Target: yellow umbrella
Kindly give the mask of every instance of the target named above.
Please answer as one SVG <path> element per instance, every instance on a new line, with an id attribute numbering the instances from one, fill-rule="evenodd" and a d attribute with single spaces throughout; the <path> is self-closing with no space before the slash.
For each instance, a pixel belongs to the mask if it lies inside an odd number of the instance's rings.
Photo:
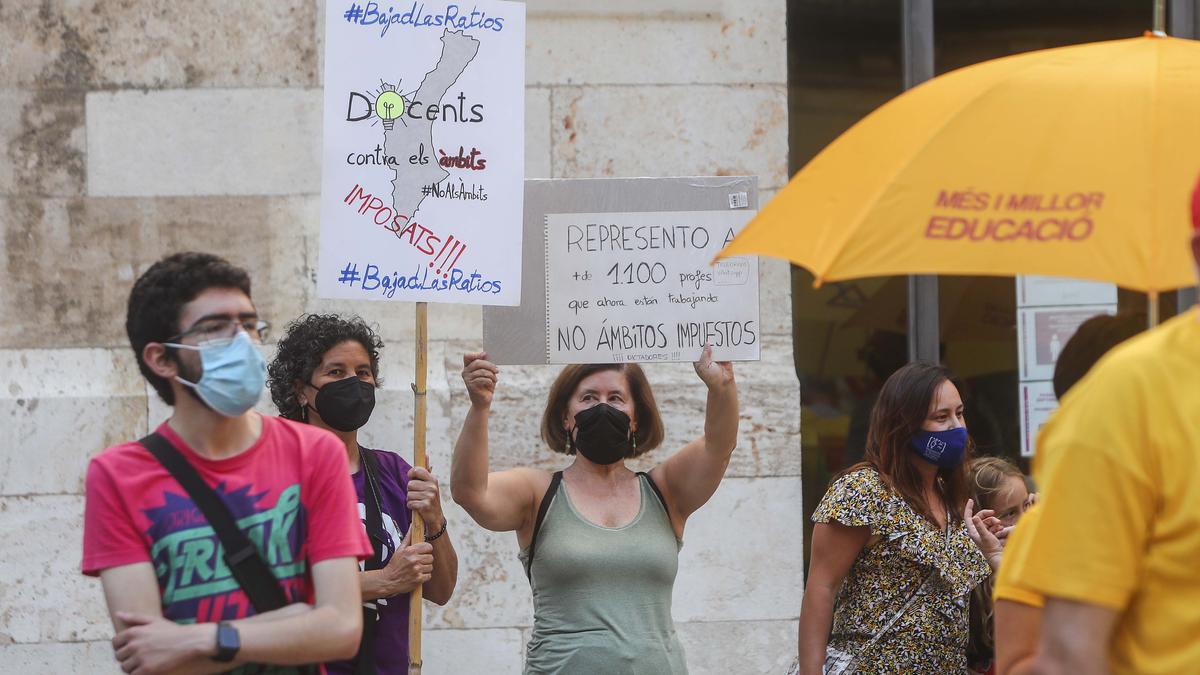
<path id="1" fill-rule="evenodd" d="M 1032 52 L 978 64 L 943 75 L 899 96 L 864 118 L 815 157 L 717 257 L 760 254 L 786 258 L 814 273 L 815 283 L 869 276 L 915 274 L 995 275 L 1042 274 L 1100 280 L 1151 293 L 1196 284 L 1195 269 L 1188 250 L 1190 191 L 1200 170 L 1200 42 L 1150 36 Z"/>

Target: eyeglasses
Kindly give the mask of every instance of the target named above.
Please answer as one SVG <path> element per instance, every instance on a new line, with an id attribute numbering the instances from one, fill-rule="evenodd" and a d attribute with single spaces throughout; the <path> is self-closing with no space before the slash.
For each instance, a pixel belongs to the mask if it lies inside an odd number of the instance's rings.
<path id="1" fill-rule="evenodd" d="M 228 339 L 235 337 L 239 329 L 264 342 L 269 334 L 270 324 L 266 321 L 255 318 L 242 318 L 214 317 L 200 320 L 187 330 L 165 341 L 169 343 L 180 341 L 185 337 L 194 336 L 198 343 L 202 343 L 215 340 Z"/>

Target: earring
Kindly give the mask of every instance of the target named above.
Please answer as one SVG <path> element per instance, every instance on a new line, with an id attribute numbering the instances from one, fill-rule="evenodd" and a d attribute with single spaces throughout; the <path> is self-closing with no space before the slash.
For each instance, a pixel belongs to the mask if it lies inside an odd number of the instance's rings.
<path id="1" fill-rule="evenodd" d="M 573 443 L 570 429 L 565 429 L 566 433 L 566 449 L 568 454 L 570 454 L 574 451 L 573 447 Z"/>
<path id="2" fill-rule="evenodd" d="M 632 432 L 631 431 L 632 450 L 635 454 L 637 449 L 637 440 L 636 431 Z"/>
<path id="3" fill-rule="evenodd" d="M 308 409 L 306 401 L 302 400 L 300 401 L 301 411 L 301 421 L 308 424 Z"/>

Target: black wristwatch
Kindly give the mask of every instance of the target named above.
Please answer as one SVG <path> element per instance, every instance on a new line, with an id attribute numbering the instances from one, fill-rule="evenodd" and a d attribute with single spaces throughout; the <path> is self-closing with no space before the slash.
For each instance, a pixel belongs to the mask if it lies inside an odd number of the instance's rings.
<path id="1" fill-rule="evenodd" d="M 228 622 L 222 621 L 217 624 L 217 634 L 216 638 L 217 648 L 217 654 L 211 658 L 218 662 L 230 662 L 234 660 L 240 648 L 240 637 L 237 629 Z"/>

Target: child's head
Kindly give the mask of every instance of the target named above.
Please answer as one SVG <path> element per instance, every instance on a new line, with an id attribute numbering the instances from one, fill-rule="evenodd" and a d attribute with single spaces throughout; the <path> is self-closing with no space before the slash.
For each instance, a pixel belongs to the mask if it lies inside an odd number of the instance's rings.
<path id="1" fill-rule="evenodd" d="M 999 457 L 987 456 L 972 460 L 969 469 L 969 486 L 977 509 L 990 509 L 995 512 L 995 516 L 1006 526 L 1014 525 L 1027 508 L 1029 494 L 1023 473 L 1009 461 Z"/>

